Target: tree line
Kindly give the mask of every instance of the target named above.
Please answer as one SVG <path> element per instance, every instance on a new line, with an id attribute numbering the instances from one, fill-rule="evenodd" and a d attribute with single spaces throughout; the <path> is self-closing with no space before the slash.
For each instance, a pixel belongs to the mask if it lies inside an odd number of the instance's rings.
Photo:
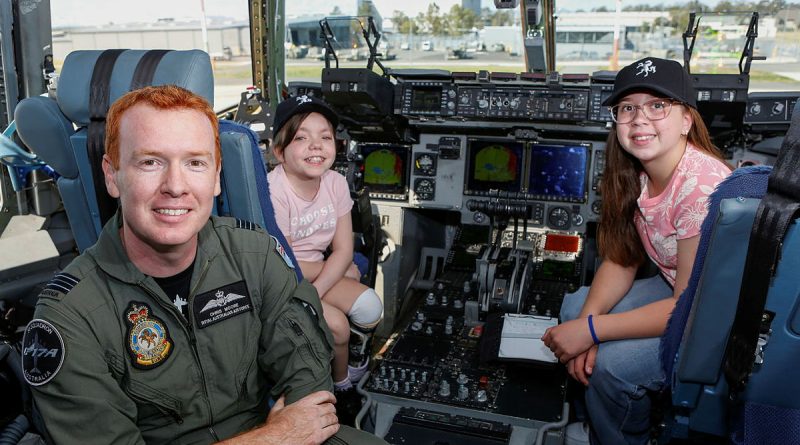
<path id="1" fill-rule="evenodd" d="M 444 11 L 433 1 L 426 10 L 411 18 L 403 12 L 395 10 L 391 18 L 395 31 L 401 34 L 422 34 L 440 36 L 457 36 L 487 26 L 503 26 L 514 25 L 515 15 L 513 10 L 496 10 L 492 8 L 483 8 L 480 14 L 476 14 L 473 10 L 454 4 L 449 11 Z M 628 5 L 623 8 L 624 11 L 667 11 L 671 19 L 660 21 L 657 25 L 672 27 L 681 30 L 687 27 L 689 12 L 704 13 L 745 13 L 757 11 L 762 15 L 776 15 L 783 10 L 800 8 L 800 4 L 790 3 L 784 0 L 762 0 L 758 1 L 730 0 L 722 0 L 711 7 L 697 0 L 692 0 L 685 3 L 663 4 L 648 4 Z M 611 12 L 612 10 L 606 7 L 591 8 L 591 12 Z M 577 12 L 586 12 L 579 9 Z"/>

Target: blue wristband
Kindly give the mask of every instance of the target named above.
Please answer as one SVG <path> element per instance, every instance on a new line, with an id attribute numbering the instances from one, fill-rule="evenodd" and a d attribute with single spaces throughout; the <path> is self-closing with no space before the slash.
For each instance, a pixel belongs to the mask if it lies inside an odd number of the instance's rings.
<path id="1" fill-rule="evenodd" d="M 595 345 L 599 345 L 601 343 L 596 334 L 593 323 L 593 315 L 589 315 L 588 318 L 588 324 L 590 333 L 593 341 Z"/>

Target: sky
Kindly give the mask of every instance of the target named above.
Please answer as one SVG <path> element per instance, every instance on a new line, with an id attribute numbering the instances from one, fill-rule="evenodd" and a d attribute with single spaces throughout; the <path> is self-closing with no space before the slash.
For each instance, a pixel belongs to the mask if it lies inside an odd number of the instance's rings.
<path id="1" fill-rule="evenodd" d="M 50 0 L 51 13 L 53 26 L 96 26 L 110 23 L 143 22 L 155 22 L 158 18 L 193 19 L 201 18 L 201 5 L 204 1 L 207 16 L 220 16 L 246 20 L 248 13 L 246 0 Z M 301 0 L 286 2 L 286 15 L 302 15 L 310 12 L 327 13 L 333 10 L 334 5 L 338 5 L 344 13 L 355 14 L 356 0 Z M 398 4 L 404 5 L 403 12 L 409 16 L 415 16 L 426 9 L 431 0 L 374 0 L 375 5 L 385 18 L 391 17 Z M 578 9 L 588 10 L 601 5 L 613 10 L 615 4 L 615 0 L 556 0 L 556 11 L 568 11 Z M 657 4 L 673 4 L 681 0 L 623 0 L 623 5 L 644 3 Z M 461 4 L 460 0 L 434 0 L 442 11 L 447 11 L 455 4 Z M 494 8 L 493 0 L 482 0 L 483 6 Z M 703 0 L 704 3 L 715 4 L 718 0 Z"/>
<path id="2" fill-rule="evenodd" d="M 197 18 L 201 16 L 201 0 L 62 0 L 51 0 L 51 11 L 53 26 L 96 25 L 107 24 L 110 20 L 116 23 L 131 22 L 151 22 L 163 17 L 184 18 Z M 356 0 L 302 0 L 300 1 L 288 1 L 285 7 L 287 15 L 302 15 L 310 12 L 327 13 L 333 10 L 334 5 L 338 5 L 344 13 L 355 14 Z M 247 0 L 204 0 L 206 16 L 224 16 L 240 19 L 247 19 Z M 427 10 L 428 0 L 405 0 L 401 3 L 407 6 L 404 12 L 410 16 L 416 16 L 419 11 Z M 377 8 L 386 17 L 390 17 L 399 2 L 395 0 L 373 0 Z M 460 0 L 435 0 L 442 10 L 449 10 L 452 5 L 460 4 Z"/>

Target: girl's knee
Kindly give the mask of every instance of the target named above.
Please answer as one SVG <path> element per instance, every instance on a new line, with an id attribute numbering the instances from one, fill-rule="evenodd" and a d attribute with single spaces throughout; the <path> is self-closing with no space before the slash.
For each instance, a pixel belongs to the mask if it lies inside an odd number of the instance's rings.
<path id="1" fill-rule="evenodd" d="M 379 323 L 382 317 L 383 311 L 383 305 L 381 299 L 372 288 L 367 288 L 357 297 L 350 310 L 348 315 L 353 324 L 362 329 L 370 329 Z"/>
<path id="2" fill-rule="evenodd" d="M 577 318 L 585 302 L 589 290 L 589 286 L 583 286 L 573 293 L 564 296 L 560 313 L 560 318 L 562 322 L 564 321 L 573 320 Z"/>
<path id="3" fill-rule="evenodd" d="M 349 338 L 350 334 L 348 318 L 344 313 L 337 309 L 333 308 L 325 311 L 324 316 L 327 324 L 333 335 L 335 344 L 343 344 L 349 342 Z"/>

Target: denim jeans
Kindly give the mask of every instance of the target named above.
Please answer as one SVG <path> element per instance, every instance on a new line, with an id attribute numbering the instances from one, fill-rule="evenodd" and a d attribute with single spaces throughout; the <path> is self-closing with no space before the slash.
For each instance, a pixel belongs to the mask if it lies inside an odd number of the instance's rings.
<path id="1" fill-rule="evenodd" d="M 596 360 L 585 395 L 586 408 L 591 428 L 591 442 L 596 445 L 645 444 L 649 438 L 651 402 L 647 392 L 661 390 L 665 380 L 659 358 L 659 336 L 650 338 L 630 339 L 603 342 L 599 346 Z M 672 289 L 661 276 L 654 277 L 635 281 L 631 289 L 609 313 L 625 312 L 671 296 Z M 561 321 L 576 319 L 588 294 L 588 287 L 583 287 L 574 293 L 566 295 L 561 310 Z"/>

